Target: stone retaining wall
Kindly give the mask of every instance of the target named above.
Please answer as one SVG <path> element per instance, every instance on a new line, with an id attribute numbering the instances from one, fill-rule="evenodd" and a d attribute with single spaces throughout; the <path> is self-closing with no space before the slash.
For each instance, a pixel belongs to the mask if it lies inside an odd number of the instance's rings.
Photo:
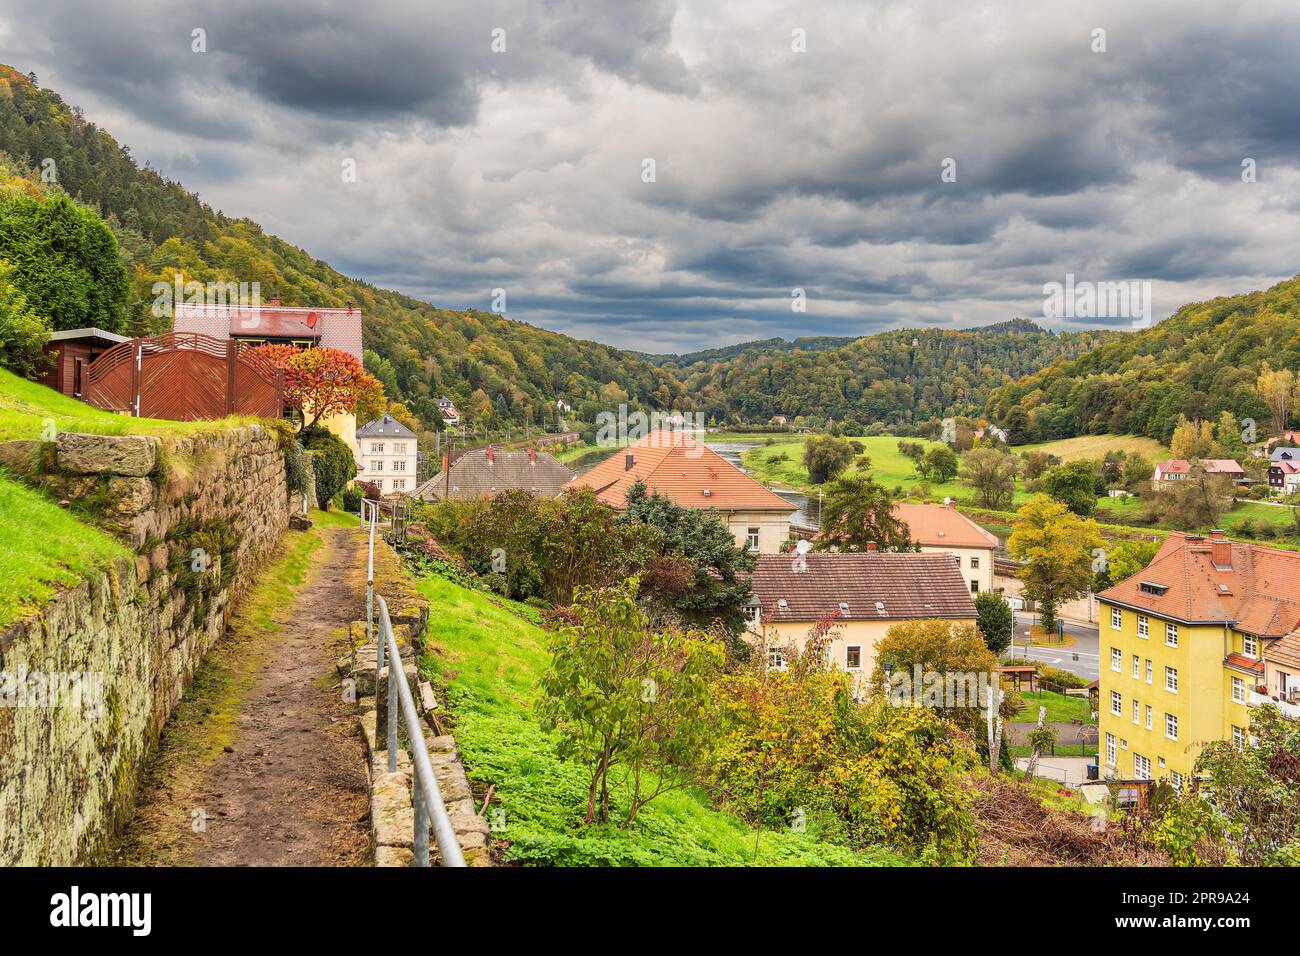
<path id="1" fill-rule="evenodd" d="M 57 865 L 94 861 L 130 804 L 140 768 L 208 649 L 224 633 L 232 603 L 275 547 L 290 517 L 283 458 L 274 435 L 256 425 L 199 436 L 165 440 L 140 436 L 61 435 L 52 446 L 0 449 L 2 461 L 28 461 L 26 479 L 92 516 L 97 523 L 119 537 L 136 553 L 54 599 L 37 614 L 0 634 L 0 678 L 28 690 L 59 680 L 58 675 L 76 675 L 76 690 L 56 700 L 28 692 L 18 705 L 0 707 L 0 865 L 28 864 Z"/>

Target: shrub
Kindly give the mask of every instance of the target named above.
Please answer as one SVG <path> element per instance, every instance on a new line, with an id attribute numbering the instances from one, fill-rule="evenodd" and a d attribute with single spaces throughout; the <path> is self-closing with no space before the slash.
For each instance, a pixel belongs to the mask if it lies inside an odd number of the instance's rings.
<path id="1" fill-rule="evenodd" d="M 305 449 L 311 456 L 315 475 L 317 499 L 322 510 L 327 510 L 334 497 L 356 476 L 356 465 L 354 455 L 346 443 L 327 429 L 315 427 L 304 430 L 299 436 Z"/>
<path id="2" fill-rule="evenodd" d="M 341 496 L 343 510 L 350 512 L 359 512 L 361 508 L 361 504 L 363 496 L 361 489 L 355 486 L 351 486 L 344 489 Z"/>

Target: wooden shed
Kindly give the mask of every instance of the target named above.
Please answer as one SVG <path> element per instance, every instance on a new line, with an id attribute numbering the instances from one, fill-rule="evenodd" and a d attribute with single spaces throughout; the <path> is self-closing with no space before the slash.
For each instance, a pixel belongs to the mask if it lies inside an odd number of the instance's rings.
<path id="1" fill-rule="evenodd" d="M 96 328 L 77 329 L 53 332 L 43 351 L 53 359 L 53 365 L 43 372 L 38 379 L 41 383 L 71 397 L 82 399 L 85 388 L 88 384 L 86 376 L 90 365 L 97 357 L 116 345 L 128 341 L 128 337 Z"/>

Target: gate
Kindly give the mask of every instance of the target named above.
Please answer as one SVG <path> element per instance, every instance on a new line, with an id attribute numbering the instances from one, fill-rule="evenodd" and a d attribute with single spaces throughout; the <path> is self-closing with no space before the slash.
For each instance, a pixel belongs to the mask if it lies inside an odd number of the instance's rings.
<path id="1" fill-rule="evenodd" d="M 171 333 L 123 342 L 101 355 L 89 368 L 84 401 L 97 407 L 140 417 L 185 421 L 218 418 L 235 414 L 277 419 L 282 412 L 283 372 L 250 346 L 233 339 L 221 339 L 197 333 Z"/>

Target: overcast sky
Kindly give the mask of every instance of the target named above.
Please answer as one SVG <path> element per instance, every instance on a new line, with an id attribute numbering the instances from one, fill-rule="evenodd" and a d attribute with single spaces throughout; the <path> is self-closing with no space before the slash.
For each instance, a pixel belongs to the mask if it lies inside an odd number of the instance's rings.
<path id="1" fill-rule="evenodd" d="M 970 327 L 1024 315 L 1056 328 L 1131 324 L 1129 319 L 1043 321 L 1045 282 L 1151 280 L 1156 320 L 1189 301 L 1260 288 L 1300 272 L 1300 12 L 1296 0 L 1133 2 L 743 2 L 644 0 L 605 4 L 542 0 L 320 0 L 274 3 L 263 0 L 6 0 L 0 11 L 0 61 L 31 72 L 150 163 L 229 215 L 249 217 L 346 273 L 453 308 L 491 308 L 493 288 L 504 288 L 510 317 L 624 347 L 676 352 L 771 336 L 856 335 L 898 326 Z M 792 289 L 806 289 L 807 312 L 791 311 Z M 1244 159 L 1254 159 L 1257 182 L 1243 182 Z M 944 160 L 955 160 L 955 182 L 943 182 Z M 504 31 L 504 52 L 493 51 L 493 30 Z M 355 160 L 356 182 L 344 182 L 346 160 Z M 207 51 L 192 50 L 201 28 Z"/>

